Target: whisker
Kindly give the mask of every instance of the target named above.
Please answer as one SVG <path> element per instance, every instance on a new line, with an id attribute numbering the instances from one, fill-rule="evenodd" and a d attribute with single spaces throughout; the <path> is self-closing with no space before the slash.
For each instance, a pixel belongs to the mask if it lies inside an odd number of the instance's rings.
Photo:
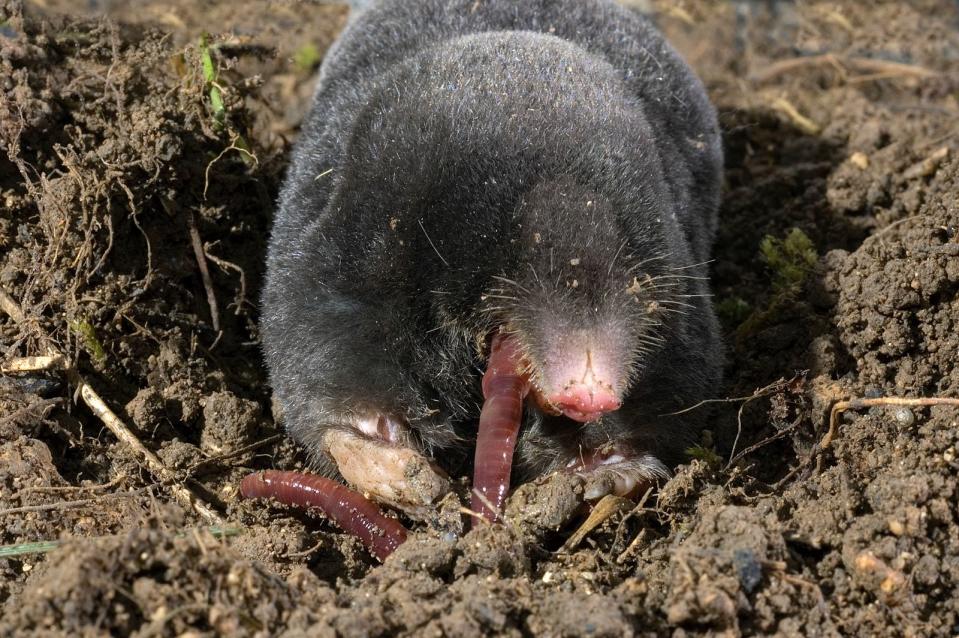
<path id="1" fill-rule="evenodd" d="M 675 315 L 682 316 L 687 315 L 688 311 L 683 309 L 671 308 L 665 308 L 661 307 L 656 311 L 666 313 L 671 313 Z"/>
<path id="2" fill-rule="evenodd" d="M 440 252 L 430 237 L 425 228 L 421 219 L 418 219 L 417 221 L 420 227 L 428 242 L 437 256 L 442 261 L 444 265 L 449 269 L 450 265 Z"/>
<path id="3" fill-rule="evenodd" d="M 701 276 L 681 275 L 664 274 L 660 275 L 652 276 L 651 279 L 655 281 L 656 280 L 708 280 L 708 277 Z"/>
<path id="4" fill-rule="evenodd" d="M 627 239 L 624 239 L 619 248 L 614 255 L 610 263 L 608 270 L 608 276 L 611 276 L 615 264 L 617 259 L 622 251 L 625 247 L 628 241 Z"/>
<path id="5" fill-rule="evenodd" d="M 534 278 L 543 290 L 545 292 L 549 292 L 545 285 L 539 277 L 535 270 L 534 265 L 530 262 L 526 263 L 529 267 Z"/>
<path id="6" fill-rule="evenodd" d="M 516 281 L 508 278 L 504 276 L 495 275 L 491 278 L 493 279 L 504 282 L 528 294 L 532 294 L 529 290 Z"/>
<path id="7" fill-rule="evenodd" d="M 654 262 L 663 260 L 668 259 L 669 253 L 659 253 L 646 258 L 634 263 L 628 268 L 626 272 L 630 272 L 636 269 Z"/>
<path id="8" fill-rule="evenodd" d="M 688 265 L 687 266 L 675 267 L 670 268 L 670 270 L 684 270 L 698 267 L 707 265 L 713 263 L 716 259 L 711 259 L 705 261 Z"/>
<path id="9" fill-rule="evenodd" d="M 657 304 L 661 306 L 665 305 L 670 306 L 677 306 L 692 309 L 696 309 L 696 306 L 691 304 L 679 301 L 671 300 L 657 300 Z"/>

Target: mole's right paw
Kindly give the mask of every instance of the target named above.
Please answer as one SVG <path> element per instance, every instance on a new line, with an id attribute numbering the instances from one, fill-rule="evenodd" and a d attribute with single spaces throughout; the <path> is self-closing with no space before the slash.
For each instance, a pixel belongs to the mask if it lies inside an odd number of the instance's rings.
<path id="1" fill-rule="evenodd" d="M 585 480 L 584 491 L 584 500 L 595 501 L 609 494 L 630 498 L 637 498 L 647 489 L 670 476 L 669 470 L 657 459 L 650 455 L 637 455 L 609 450 L 605 451 L 595 451 L 572 460 L 567 467 Z"/>
<path id="2" fill-rule="evenodd" d="M 331 429 L 324 436 L 325 448 L 336 464 L 343 478 L 356 489 L 375 500 L 400 510 L 416 520 L 428 518 L 435 506 L 452 488 L 446 475 L 425 456 L 400 442 L 406 437 L 400 435 L 405 426 L 385 417 L 380 416 L 372 419 L 364 419 L 356 423 L 357 432 L 340 429 Z"/>

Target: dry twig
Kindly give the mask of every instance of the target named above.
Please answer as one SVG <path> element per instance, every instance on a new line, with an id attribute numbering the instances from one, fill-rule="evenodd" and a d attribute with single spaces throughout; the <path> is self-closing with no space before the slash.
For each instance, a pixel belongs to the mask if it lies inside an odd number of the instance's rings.
<path id="1" fill-rule="evenodd" d="M 206 291 L 207 299 L 211 314 L 212 325 L 215 332 L 220 333 L 220 321 L 217 301 L 202 242 L 195 220 L 195 216 L 191 213 L 189 216 L 189 229 L 191 242 L 200 271 L 203 284 Z"/>
<path id="2" fill-rule="evenodd" d="M 845 76 L 851 70 L 864 74 L 871 79 L 898 77 L 912 77 L 927 78 L 939 76 L 938 72 L 924 67 L 873 58 L 840 56 L 832 53 L 827 54 L 802 56 L 779 61 L 772 64 L 761 71 L 752 75 L 752 81 L 759 83 L 764 83 L 805 67 L 816 66 L 831 66 Z"/>
<path id="3" fill-rule="evenodd" d="M 587 518 L 567 541 L 563 546 L 562 551 L 568 552 L 576 548 L 585 538 L 591 532 L 604 522 L 616 514 L 630 511 L 635 507 L 634 503 L 628 499 L 610 494 L 601 499 L 593 509 Z"/>
<path id="4" fill-rule="evenodd" d="M 59 355 L 48 355 L 44 356 L 32 356 L 15 358 L 0 366 L 0 373 L 7 374 L 17 374 L 50 370 L 61 369 L 63 365 L 63 357 Z"/>

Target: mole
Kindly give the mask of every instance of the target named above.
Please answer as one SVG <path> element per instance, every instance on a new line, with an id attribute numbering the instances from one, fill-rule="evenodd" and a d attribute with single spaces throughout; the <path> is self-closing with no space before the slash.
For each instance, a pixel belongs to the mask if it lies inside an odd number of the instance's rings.
<path id="1" fill-rule="evenodd" d="M 473 467 L 478 422 L 484 399 L 482 383 L 494 340 L 506 345 L 522 374 L 522 403 L 516 403 L 515 451 L 506 471 L 514 485 L 557 471 L 577 472 L 588 479 L 584 499 L 633 494 L 668 474 L 704 427 L 700 410 L 685 410 L 714 395 L 721 380 L 722 346 L 709 292 L 708 269 L 715 232 L 723 161 L 717 116 L 699 79 L 646 18 L 609 0 L 375 0 L 352 18 L 322 64 L 314 99 L 293 152 L 270 239 L 261 308 L 262 342 L 276 400 L 289 434 L 307 450 L 318 473 L 347 483 L 373 500 L 422 519 L 451 488 L 451 478 L 484 468 Z"/>

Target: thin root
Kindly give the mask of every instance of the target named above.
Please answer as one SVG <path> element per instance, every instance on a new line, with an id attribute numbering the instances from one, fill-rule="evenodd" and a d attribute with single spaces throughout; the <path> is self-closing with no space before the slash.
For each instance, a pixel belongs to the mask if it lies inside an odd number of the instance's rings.
<path id="1" fill-rule="evenodd" d="M 835 436 L 838 426 L 838 416 L 846 410 L 888 405 L 914 407 L 922 407 L 938 405 L 947 405 L 959 407 L 959 398 L 933 397 L 908 398 L 902 397 L 879 397 L 877 398 L 856 398 L 837 402 L 831 408 L 829 420 L 829 429 L 818 445 L 820 451 L 827 449 L 831 444 Z"/>

